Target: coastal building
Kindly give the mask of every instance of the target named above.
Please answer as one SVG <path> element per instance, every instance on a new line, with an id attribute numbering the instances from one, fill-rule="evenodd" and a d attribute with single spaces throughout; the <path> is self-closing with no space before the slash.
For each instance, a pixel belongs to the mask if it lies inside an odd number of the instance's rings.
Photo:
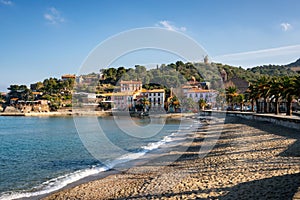
<path id="1" fill-rule="evenodd" d="M 34 97 L 34 99 L 38 99 L 44 94 L 41 92 L 32 92 L 32 94 Z"/>
<path id="2" fill-rule="evenodd" d="M 75 80 L 77 84 L 81 84 L 94 85 L 98 83 L 98 81 L 102 79 L 102 75 L 95 73 L 90 73 L 92 74 L 85 75 L 81 75 L 76 77 Z"/>
<path id="3" fill-rule="evenodd" d="M 206 100 L 207 103 L 211 103 L 215 102 L 214 94 L 216 94 L 216 91 L 212 90 L 206 90 L 197 88 L 194 88 L 184 91 L 184 95 L 186 98 L 190 98 L 193 99 L 194 102 L 198 102 L 201 98 L 202 99 Z"/>
<path id="4" fill-rule="evenodd" d="M 106 94 L 107 97 L 111 97 L 110 98 L 113 103 L 113 108 L 119 110 L 128 110 L 134 107 L 135 105 L 136 96 L 140 94 L 138 92 L 134 92 L 130 91 L 132 92 L 122 92 L 110 93 Z"/>
<path id="5" fill-rule="evenodd" d="M 141 89 L 140 91 L 118 92 L 101 94 L 101 95 L 106 97 L 106 100 L 108 100 L 113 103 L 113 108 L 119 110 L 129 110 L 133 108 L 139 103 L 141 99 L 146 98 L 149 102 L 152 110 L 162 109 L 164 108 L 165 94 L 165 90 L 163 89 L 157 89 L 151 90 Z"/>
<path id="6" fill-rule="evenodd" d="M 15 97 L 10 99 L 10 104 L 13 105 L 11 104 L 16 104 L 18 101 L 20 99 Z"/>
<path id="7" fill-rule="evenodd" d="M 164 108 L 165 96 L 165 90 L 163 89 L 155 89 L 151 90 L 142 90 L 141 94 L 147 97 L 150 103 L 151 107 L 151 109 L 162 108 Z"/>
<path id="8" fill-rule="evenodd" d="M 88 104 L 94 104 L 99 102 L 98 100 L 98 96 L 101 96 L 94 93 L 80 92 L 77 93 L 74 93 L 73 95 L 75 100 L 76 99 L 80 99 L 81 103 Z"/>
<path id="9" fill-rule="evenodd" d="M 76 77 L 75 74 L 64 74 L 66 75 L 62 75 L 61 78 L 63 80 L 74 79 L 74 81 Z"/>
<path id="10" fill-rule="evenodd" d="M 185 93 L 192 89 L 196 89 L 199 87 L 195 87 L 190 85 L 185 85 L 181 87 L 183 93 Z"/>
<path id="11" fill-rule="evenodd" d="M 123 92 L 129 92 L 140 91 L 142 88 L 142 82 L 140 81 L 135 81 L 129 80 L 131 81 L 120 81 L 120 91 Z"/>

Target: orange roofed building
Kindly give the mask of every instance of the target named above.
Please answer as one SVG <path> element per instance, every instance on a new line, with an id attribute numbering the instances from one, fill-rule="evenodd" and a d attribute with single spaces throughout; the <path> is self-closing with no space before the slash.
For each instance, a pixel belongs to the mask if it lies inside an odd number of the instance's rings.
<path id="1" fill-rule="evenodd" d="M 62 75 L 61 78 L 62 80 L 75 79 L 76 77 L 76 75 L 74 74 L 64 74 L 66 75 Z"/>
<path id="2" fill-rule="evenodd" d="M 135 106 L 134 100 L 135 100 L 137 95 L 139 95 L 139 92 L 117 92 L 113 93 L 107 93 L 102 95 L 109 99 L 114 103 L 114 108 L 120 110 L 127 110 Z"/>

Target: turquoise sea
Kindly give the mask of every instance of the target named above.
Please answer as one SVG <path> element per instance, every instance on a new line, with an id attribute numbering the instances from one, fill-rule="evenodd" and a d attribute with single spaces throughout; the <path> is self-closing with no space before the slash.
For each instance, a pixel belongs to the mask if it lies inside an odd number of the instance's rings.
<path id="1" fill-rule="evenodd" d="M 151 119 L 151 127 L 147 128 L 149 124 L 149 119 L 120 119 L 118 124 L 112 117 L 107 118 L 83 117 L 75 120 L 71 117 L 0 117 L 0 199 L 12 199 L 35 196 L 49 193 L 57 190 L 69 184 L 91 175 L 95 175 L 113 168 L 115 163 L 127 162 L 145 154 L 175 140 L 178 135 L 182 134 L 181 129 L 190 129 L 193 123 L 188 123 L 177 120 L 155 119 Z M 145 128 L 146 132 L 130 134 L 130 130 L 134 130 L 134 126 Z M 103 134 L 97 134 L 100 126 Z M 87 144 L 85 136 L 91 141 Z M 156 134 L 144 135 L 152 132 Z M 92 127 L 98 127 L 96 130 Z M 126 128 L 118 128 L 123 126 Z"/>

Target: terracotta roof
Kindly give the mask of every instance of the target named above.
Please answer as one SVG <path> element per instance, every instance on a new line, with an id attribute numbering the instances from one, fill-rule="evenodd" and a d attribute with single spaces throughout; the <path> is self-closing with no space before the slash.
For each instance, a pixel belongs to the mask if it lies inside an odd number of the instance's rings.
<path id="1" fill-rule="evenodd" d="M 187 85 L 189 86 L 186 85 L 181 87 L 184 89 L 189 88 L 194 88 L 196 86 Z"/>
<path id="2" fill-rule="evenodd" d="M 38 95 L 42 94 L 42 92 L 31 92 L 33 93 L 31 94 Z"/>
<path id="3" fill-rule="evenodd" d="M 213 90 L 206 90 L 194 88 L 189 90 L 188 89 L 187 93 L 204 93 L 213 92 Z"/>
<path id="4" fill-rule="evenodd" d="M 129 81 L 125 81 L 121 80 L 120 83 L 121 84 L 142 84 L 142 82 L 140 81 L 131 81 L 133 80 Z"/>
<path id="5" fill-rule="evenodd" d="M 133 92 L 117 92 L 115 93 L 104 93 L 100 95 L 107 96 L 128 96 L 136 94 Z"/>
<path id="6" fill-rule="evenodd" d="M 148 93 L 158 93 L 165 92 L 165 90 L 163 89 L 154 89 L 152 90 L 147 90 Z"/>
<path id="7" fill-rule="evenodd" d="M 12 98 L 9 100 L 13 100 L 14 101 L 19 99 L 17 98 Z"/>
<path id="8" fill-rule="evenodd" d="M 75 75 L 67 74 L 66 75 L 62 75 L 61 79 L 62 77 L 62 79 L 67 78 L 74 78 L 75 80 L 76 76 Z"/>

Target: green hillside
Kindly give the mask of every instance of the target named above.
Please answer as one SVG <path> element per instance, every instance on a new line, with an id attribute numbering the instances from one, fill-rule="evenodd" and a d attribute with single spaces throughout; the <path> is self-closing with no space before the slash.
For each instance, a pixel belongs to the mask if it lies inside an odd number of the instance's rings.
<path id="1" fill-rule="evenodd" d="M 300 65 L 300 59 L 298 59 L 298 60 L 292 63 L 285 65 L 266 65 L 254 67 L 247 70 L 249 71 L 263 75 L 270 76 L 294 76 L 298 75 L 296 71 L 291 70 L 291 67 L 299 67 Z"/>

